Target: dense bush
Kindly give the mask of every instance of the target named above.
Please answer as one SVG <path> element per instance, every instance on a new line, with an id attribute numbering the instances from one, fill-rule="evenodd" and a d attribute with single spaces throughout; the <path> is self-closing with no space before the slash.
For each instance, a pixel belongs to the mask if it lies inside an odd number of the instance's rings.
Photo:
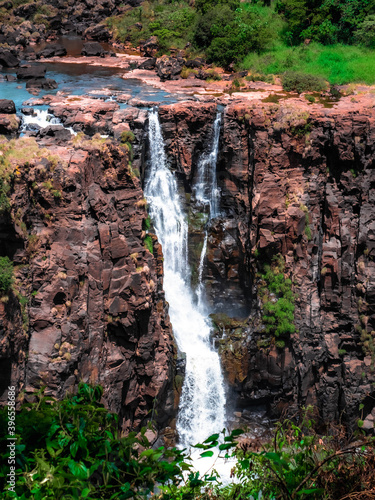
<path id="1" fill-rule="evenodd" d="M 13 264 L 11 260 L 7 257 L 0 257 L 0 293 L 7 293 L 12 284 L 13 278 Z"/>
<path id="2" fill-rule="evenodd" d="M 287 72 L 282 76 L 282 81 L 283 89 L 287 91 L 294 91 L 300 93 L 308 91 L 315 91 L 319 92 L 325 90 L 327 87 L 327 83 L 323 79 L 316 76 L 307 74 L 291 72 Z"/>
<path id="3" fill-rule="evenodd" d="M 184 463 L 184 454 L 176 449 L 166 451 L 163 447 L 153 450 L 145 434 L 146 429 L 137 435 L 133 432 L 124 437 L 120 437 L 117 415 L 108 412 L 99 401 L 103 392 L 101 388 L 80 384 L 77 395 L 71 395 L 59 402 L 44 397 L 40 394 L 37 403 L 24 405 L 16 417 L 17 439 L 16 454 L 17 458 L 16 495 L 12 493 L 4 493 L 2 498 L 14 498 L 39 500 L 72 499 L 119 499 L 147 497 L 154 488 L 156 483 L 163 484 L 172 480 L 178 482 L 182 480 L 182 469 L 189 469 L 189 465 Z M 1 457 L 0 474 L 0 485 L 5 492 L 5 479 L 9 469 L 7 462 L 7 411 L 1 410 L 0 415 L 0 453 Z"/>
<path id="4" fill-rule="evenodd" d="M 289 500 L 299 499 L 310 500 L 370 499 L 375 485 L 375 476 L 372 471 L 375 464 L 375 453 L 374 440 L 361 437 L 352 444 L 346 439 L 344 428 L 331 426 L 328 431 L 329 436 L 323 436 L 314 431 L 315 423 L 310 417 L 311 407 L 305 411 L 297 426 L 296 420 L 287 420 L 277 424 L 272 442 L 265 444 L 261 452 L 254 452 L 244 447 L 243 451 L 237 451 L 238 460 L 234 472 L 240 482 L 222 489 L 227 494 L 216 498 L 243 500 L 250 498 L 258 498 L 259 491 L 262 491 L 262 498 L 268 499 Z"/>
<path id="5" fill-rule="evenodd" d="M 195 0 L 195 7 L 198 12 L 205 14 L 210 11 L 217 6 L 220 8 L 227 6 L 233 11 L 237 9 L 240 5 L 240 0 Z"/>
<path id="6" fill-rule="evenodd" d="M 213 62 L 225 67 L 231 63 L 240 61 L 251 51 L 259 52 L 263 51 L 272 44 L 274 29 L 273 25 L 268 16 L 264 15 L 266 11 L 259 8 L 248 3 L 244 3 L 233 12 L 228 5 L 218 6 L 212 9 L 199 19 L 194 35 L 194 41 L 198 48 L 205 49 L 207 56 L 209 62 Z"/>
<path id="7" fill-rule="evenodd" d="M 374 50 L 375 46 L 375 15 L 369 15 L 364 19 L 362 23 L 358 25 L 358 28 L 354 35 L 355 40 L 359 43 Z"/>
<path id="8" fill-rule="evenodd" d="M 276 6 L 276 10 L 286 18 L 288 24 L 287 28 L 284 32 L 284 39 L 291 44 L 298 44 L 304 41 L 304 39 L 311 39 L 326 44 L 330 44 L 339 42 L 348 43 L 353 43 L 353 34 L 359 25 L 364 20 L 367 15 L 375 12 L 375 0 L 289 0 L 278 0 Z"/>

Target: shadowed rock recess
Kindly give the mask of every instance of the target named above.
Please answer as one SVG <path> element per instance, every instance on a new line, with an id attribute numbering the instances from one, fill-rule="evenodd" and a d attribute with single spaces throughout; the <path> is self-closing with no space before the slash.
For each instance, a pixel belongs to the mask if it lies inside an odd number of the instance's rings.
<path id="1" fill-rule="evenodd" d="M 184 102 L 158 108 L 168 161 L 176 176 L 189 218 L 190 260 L 194 282 L 200 260 L 204 235 L 207 230 L 207 251 L 202 277 L 213 322 L 213 339 L 219 349 L 228 384 L 229 407 L 249 410 L 263 408 L 272 416 L 279 416 L 284 409 L 292 412 L 302 405 L 316 404 L 324 421 L 343 421 L 354 426 L 360 415 L 370 429 L 375 399 L 375 172 L 375 109 L 351 105 L 348 110 L 299 107 L 287 101 L 279 105 L 269 103 L 231 104 L 223 109 L 217 168 L 217 183 L 221 193 L 219 217 L 209 220 L 194 199 L 194 184 L 201 154 L 209 149 L 217 104 Z M 11 193 L 11 217 L 1 219 L 2 249 L 17 264 L 15 289 L 20 291 L 0 304 L 1 335 L 1 373 L 7 374 L 2 390 L 11 382 L 28 395 L 44 383 L 50 393 L 61 397 L 67 389 L 72 390 L 80 380 L 102 383 L 106 405 L 120 414 L 123 428 L 138 427 L 152 414 L 162 428 L 174 418 L 178 397 L 174 382 L 176 352 L 164 297 L 162 248 L 153 235 L 153 254 L 144 246 L 147 214 L 139 177 L 144 179 L 148 155 L 146 111 L 129 107 L 125 110 L 105 110 L 97 129 L 117 137 L 130 128 L 134 133 L 132 169 L 128 167 L 127 149 L 108 145 L 99 147 L 54 147 L 52 152 L 60 157 L 57 165 L 38 163 L 19 168 Z M 277 320 L 266 310 L 285 297 L 288 289 L 292 319 L 276 333 Z M 82 120 L 83 109 L 70 114 L 51 106 L 66 124 L 94 134 L 95 123 Z M 272 289 L 272 272 L 285 291 Z M 50 177 L 61 198 L 45 186 Z"/>

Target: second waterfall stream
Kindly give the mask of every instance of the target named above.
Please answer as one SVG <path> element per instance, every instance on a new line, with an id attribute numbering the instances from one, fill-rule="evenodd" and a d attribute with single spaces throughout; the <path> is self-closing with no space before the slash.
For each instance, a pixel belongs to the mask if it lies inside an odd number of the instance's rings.
<path id="1" fill-rule="evenodd" d="M 221 431 L 225 424 L 225 396 L 224 383 L 218 353 L 213 350 L 210 341 L 210 327 L 202 303 L 196 303 L 190 283 L 190 270 L 188 264 L 188 224 L 179 197 L 175 175 L 168 169 L 157 109 L 149 112 L 149 136 L 151 165 L 146 178 L 145 191 L 150 213 L 158 238 L 162 245 L 164 260 L 164 286 L 166 298 L 169 303 L 169 313 L 175 338 L 180 351 L 186 353 L 186 373 L 181 395 L 177 426 L 180 444 L 185 447 L 204 441 L 210 434 Z"/>

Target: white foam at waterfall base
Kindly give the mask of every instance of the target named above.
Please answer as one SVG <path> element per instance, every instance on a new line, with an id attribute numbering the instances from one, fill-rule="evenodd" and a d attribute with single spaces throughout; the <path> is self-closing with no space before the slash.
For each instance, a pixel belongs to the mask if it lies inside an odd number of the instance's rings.
<path id="1" fill-rule="evenodd" d="M 190 285 L 190 273 L 187 262 L 187 247 L 188 229 L 185 215 L 179 198 L 176 179 L 167 166 L 163 140 L 157 111 L 153 110 L 149 114 L 149 134 L 151 165 L 146 181 L 145 192 L 157 236 L 162 245 L 164 260 L 164 288 L 169 307 L 169 312 L 174 334 L 179 350 L 186 353 L 186 373 L 181 395 L 177 426 L 180 446 L 189 448 L 190 446 L 203 441 L 210 435 L 221 431 L 225 424 L 225 395 L 223 378 L 218 353 L 212 349 L 210 341 L 210 327 L 202 307 L 196 305 Z M 210 469 L 214 459 L 200 457 L 201 449 L 193 454 L 194 464 L 199 471 L 203 473 Z"/>
<path id="2" fill-rule="evenodd" d="M 38 109 L 34 109 L 35 115 L 26 115 L 22 114 L 22 119 L 21 134 L 29 130 L 33 130 L 47 127 L 51 125 L 63 125 L 60 119 L 48 112 L 48 110 Z M 70 127 L 64 127 L 72 133 L 70 134 L 76 135 L 76 132 Z"/>

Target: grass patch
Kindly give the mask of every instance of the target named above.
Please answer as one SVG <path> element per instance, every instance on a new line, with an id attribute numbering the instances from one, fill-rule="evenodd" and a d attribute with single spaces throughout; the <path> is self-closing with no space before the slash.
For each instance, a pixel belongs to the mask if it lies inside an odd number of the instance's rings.
<path id="1" fill-rule="evenodd" d="M 325 79 L 332 85 L 344 84 L 352 82 L 370 84 L 375 84 L 375 51 L 370 49 L 357 46 L 338 45 L 326 46 L 316 43 L 294 47 L 288 47 L 281 43 L 263 54 L 252 53 L 248 54 L 240 65 L 241 69 L 255 71 L 266 75 L 273 74 L 281 75 L 287 72 L 297 72 L 307 74 Z"/>

